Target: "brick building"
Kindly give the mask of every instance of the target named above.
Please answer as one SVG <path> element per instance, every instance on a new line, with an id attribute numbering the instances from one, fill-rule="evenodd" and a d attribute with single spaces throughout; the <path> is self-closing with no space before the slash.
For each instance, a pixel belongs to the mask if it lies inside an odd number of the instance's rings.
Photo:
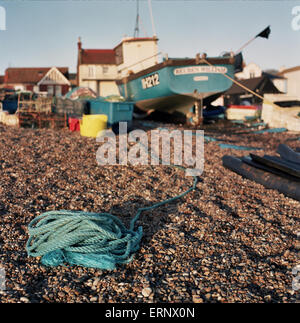
<path id="1" fill-rule="evenodd" d="M 94 91 L 98 96 L 118 95 L 119 91 L 115 81 L 118 76 L 116 61 L 115 57 L 115 53 L 113 49 L 83 49 L 81 40 L 79 37 L 78 44 L 78 51 L 77 74 L 77 87 L 87 87 Z"/>
<path id="2" fill-rule="evenodd" d="M 61 96 L 66 94 L 69 90 L 71 86 L 69 79 L 68 81 L 69 76 L 68 67 L 62 67 L 58 68 L 54 67 L 50 68 L 38 68 L 7 68 L 5 73 L 2 86 L 15 89 L 15 90 L 30 91 L 37 93 L 44 92 L 51 96 Z"/>

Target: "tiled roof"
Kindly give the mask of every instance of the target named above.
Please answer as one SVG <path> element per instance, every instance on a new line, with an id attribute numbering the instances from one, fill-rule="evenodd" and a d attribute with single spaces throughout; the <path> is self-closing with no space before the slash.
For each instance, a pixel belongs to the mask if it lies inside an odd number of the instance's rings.
<path id="1" fill-rule="evenodd" d="M 280 92 L 274 85 L 270 80 L 270 79 L 265 76 L 261 76 L 261 77 L 252 78 L 238 81 L 242 84 L 242 85 L 255 92 L 259 91 L 263 89 L 264 93 L 280 93 Z M 230 89 L 224 94 L 229 95 L 238 95 L 246 93 L 248 93 L 249 92 L 238 85 L 234 83 Z"/>
<path id="2" fill-rule="evenodd" d="M 24 84 L 37 84 L 46 74 L 46 73 L 52 68 L 49 67 L 45 68 L 10 68 L 6 69 L 5 75 L 4 78 L 4 83 L 9 84 L 13 84 L 17 83 Z M 57 68 L 67 79 L 68 77 L 68 68 L 66 67 L 59 67 L 61 68 Z"/>
<path id="3" fill-rule="evenodd" d="M 116 63 L 114 50 L 108 49 L 83 49 L 81 53 L 81 64 L 114 64 Z"/>

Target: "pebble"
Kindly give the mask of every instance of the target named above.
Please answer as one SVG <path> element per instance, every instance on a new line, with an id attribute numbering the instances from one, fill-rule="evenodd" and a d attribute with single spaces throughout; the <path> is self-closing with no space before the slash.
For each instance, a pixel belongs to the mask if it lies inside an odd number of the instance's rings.
<path id="1" fill-rule="evenodd" d="M 205 297 L 208 301 L 211 297 L 211 294 L 210 293 L 206 293 L 208 294 L 205 294 Z"/>
<path id="2" fill-rule="evenodd" d="M 90 297 L 90 302 L 97 302 L 98 301 L 98 297 L 92 297 L 91 299 Z"/>
<path id="3" fill-rule="evenodd" d="M 198 295 L 193 295 L 192 299 L 193 301 L 193 303 L 203 303 L 203 299 Z"/>
<path id="4" fill-rule="evenodd" d="M 28 303 L 30 302 L 29 299 L 25 297 L 21 297 L 20 300 L 21 302 Z"/>
<path id="5" fill-rule="evenodd" d="M 152 292 L 151 288 L 144 288 L 142 291 L 142 295 L 145 297 L 149 297 L 150 296 Z"/>

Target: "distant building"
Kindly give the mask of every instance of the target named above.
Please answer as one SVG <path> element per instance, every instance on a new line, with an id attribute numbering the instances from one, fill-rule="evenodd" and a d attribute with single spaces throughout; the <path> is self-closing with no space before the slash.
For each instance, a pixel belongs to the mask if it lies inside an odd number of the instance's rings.
<path id="1" fill-rule="evenodd" d="M 235 77 L 240 80 L 255 78 L 263 76 L 262 75 L 262 70 L 258 65 L 254 63 L 250 63 L 243 68 L 243 71 L 235 74 Z"/>
<path id="2" fill-rule="evenodd" d="M 115 55 L 114 49 L 83 49 L 81 40 L 79 37 L 78 44 L 78 51 L 77 74 L 77 87 L 87 87 L 91 89 L 99 96 L 119 95 L 119 91 L 115 81 L 118 75 L 117 70 Z"/>
<path id="3" fill-rule="evenodd" d="M 225 106 L 234 105 L 258 105 L 262 104 L 262 100 L 248 91 L 238 85 L 234 83 L 230 89 L 224 94 L 224 102 Z M 265 76 L 253 78 L 238 81 L 243 85 L 252 91 L 262 96 L 267 93 L 270 94 L 276 94 L 281 93 L 275 86 L 269 78 Z"/>
<path id="4" fill-rule="evenodd" d="M 70 87 L 70 83 L 68 79 L 68 67 L 55 68 L 57 67 L 39 68 L 10 68 L 6 69 L 3 82 L 3 87 L 12 88 L 16 90 L 27 91 L 31 91 L 35 93 L 44 92 L 51 96 L 61 96 L 65 94 L 69 91 Z"/>
<path id="5" fill-rule="evenodd" d="M 281 70 L 276 76 L 283 77 L 283 79 L 279 79 L 273 82 L 275 83 L 278 88 L 289 96 L 295 96 L 300 98 L 300 66 L 295 67 Z"/>
<path id="6" fill-rule="evenodd" d="M 257 64 L 253 63 L 249 63 L 249 64 L 244 66 L 242 72 L 235 73 L 235 77 L 237 81 L 247 80 L 259 78 L 263 75 L 263 71 L 262 70 Z M 223 106 L 227 105 L 229 101 L 233 100 L 229 100 L 229 96 L 226 94 L 228 93 L 234 95 L 234 99 L 237 103 L 238 102 L 240 101 L 235 94 L 232 93 L 231 90 L 240 92 L 238 91 L 237 85 L 233 84 L 231 88 L 225 93 L 227 96 L 223 95 L 213 102 L 212 105 L 218 106 L 219 105 Z M 253 96 L 248 93 L 244 93 L 240 95 L 242 95 L 251 97 Z M 247 84 L 250 81 L 246 81 Z"/>
<path id="7" fill-rule="evenodd" d="M 72 89 L 76 87 L 77 87 L 77 74 L 75 73 L 69 73 L 69 79 L 71 86 Z"/>
<path id="8" fill-rule="evenodd" d="M 280 92 L 284 94 L 287 92 L 287 80 L 285 77 L 278 75 L 278 71 L 276 74 L 267 72 L 263 72 L 263 74 L 261 75 L 268 77 L 273 83 Z"/>
<path id="9" fill-rule="evenodd" d="M 236 73 L 235 76 L 236 80 L 251 90 L 262 96 L 266 93 L 274 94 L 279 93 L 286 93 L 286 81 L 285 77 L 278 75 L 275 70 L 271 70 L 264 72 L 258 65 L 254 63 L 250 63 L 244 67 L 242 72 Z M 230 89 L 223 95 L 213 102 L 212 104 L 216 106 L 218 105 L 225 106 L 232 104 L 238 105 L 247 103 L 254 104 L 261 104 L 261 100 L 249 92 L 245 90 L 241 87 L 234 83 Z"/>

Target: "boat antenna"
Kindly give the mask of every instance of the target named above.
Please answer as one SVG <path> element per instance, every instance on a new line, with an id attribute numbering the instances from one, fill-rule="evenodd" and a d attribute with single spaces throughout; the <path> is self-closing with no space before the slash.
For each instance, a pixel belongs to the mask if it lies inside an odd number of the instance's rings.
<path id="1" fill-rule="evenodd" d="M 152 10 L 152 7 L 151 0 L 148 0 L 148 4 L 150 13 L 151 20 L 153 33 L 153 37 L 156 37 L 156 34 L 154 22 Z"/>
<path id="2" fill-rule="evenodd" d="M 134 38 L 139 37 L 139 0 L 136 1 L 137 6 L 137 10 L 136 23 L 134 31 Z"/>

